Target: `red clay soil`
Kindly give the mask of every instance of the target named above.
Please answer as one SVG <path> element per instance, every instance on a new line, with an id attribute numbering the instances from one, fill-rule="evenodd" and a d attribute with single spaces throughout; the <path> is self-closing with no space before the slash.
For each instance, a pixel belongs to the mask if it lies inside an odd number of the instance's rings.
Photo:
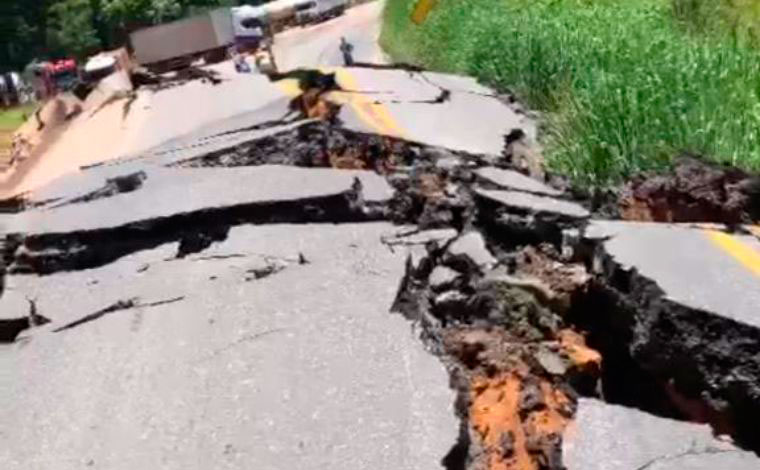
<path id="1" fill-rule="evenodd" d="M 533 360 L 536 345 L 515 342 L 503 328 L 451 328 L 447 333 L 445 343 L 450 351 L 468 365 L 466 373 L 469 384 L 468 411 L 471 440 L 479 450 L 470 468 L 480 470 L 559 470 L 563 468 L 561 460 L 561 438 L 566 427 L 571 423 L 575 405 L 566 388 L 562 386 L 564 378 L 547 375 Z M 568 363 L 567 374 L 582 373 L 598 376 L 601 366 L 601 355 L 585 346 L 583 335 L 567 330 L 559 331 L 555 340 L 542 343 L 540 347 L 553 351 Z"/>
<path id="2" fill-rule="evenodd" d="M 709 222 L 730 224 L 753 223 L 760 220 L 760 177 L 735 168 L 706 162 L 691 156 L 686 156 L 679 159 L 670 173 L 662 175 L 643 175 L 635 178 L 625 186 L 620 198 L 620 212 L 623 219 L 633 221 L 678 222 Z"/>

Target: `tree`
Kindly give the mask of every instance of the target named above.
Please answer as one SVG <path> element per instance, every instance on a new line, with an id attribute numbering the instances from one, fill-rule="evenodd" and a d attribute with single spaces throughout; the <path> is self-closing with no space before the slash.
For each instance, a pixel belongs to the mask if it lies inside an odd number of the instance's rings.
<path id="1" fill-rule="evenodd" d="M 50 31 L 48 35 L 51 41 L 51 46 L 59 52 L 81 58 L 93 52 L 102 46 L 94 25 L 94 14 L 90 0 L 63 0 L 50 7 L 49 12 Z"/>
<path id="2" fill-rule="evenodd" d="M 19 70 L 33 57 L 41 53 L 46 43 L 46 35 L 47 0 L 26 1 L 22 0 L 0 0 L 0 72 L 11 70 Z"/>
<path id="3" fill-rule="evenodd" d="M 52 56 L 73 56 L 82 57 L 100 48 L 115 48 L 126 44 L 128 33 L 138 28 L 172 20 L 208 9 L 239 4 L 241 0 L 0 0 L 0 72 L 11 70 L 20 70 L 34 58 L 46 59 Z"/>
<path id="4" fill-rule="evenodd" d="M 151 25 L 177 18 L 182 11 L 182 6 L 178 0 L 102 0 L 101 5 L 104 16 L 112 27 L 128 30 L 141 26 Z"/>

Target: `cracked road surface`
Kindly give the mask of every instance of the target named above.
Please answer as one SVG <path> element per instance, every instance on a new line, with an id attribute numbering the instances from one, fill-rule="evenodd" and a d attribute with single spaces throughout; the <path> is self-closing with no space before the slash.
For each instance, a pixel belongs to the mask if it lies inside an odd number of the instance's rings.
<path id="1" fill-rule="evenodd" d="M 206 260 L 190 258 L 167 262 L 177 247 L 163 246 L 94 270 L 48 277 L 38 293 L 15 285 L 8 288 L 37 296 L 56 321 L 17 351 L 4 353 L 11 382 L 3 385 L 4 409 L 0 432 L 3 468 L 84 468 L 91 460 L 96 468 L 249 468 L 254 461 L 256 468 L 367 468 L 434 469 L 456 439 L 457 426 L 446 372 L 434 357 L 426 353 L 403 318 L 387 314 L 404 267 L 404 253 L 393 254 L 377 241 L 397 229 L 387 223 L 378 224 L 244 227 L 232 231 L 227 241 L 204 253 Z M 174 296 L 176 292 L 185 297 L 180 301 L 150 308 L 133 307 L 56 334 L 54 328 L 124 298 L 140 297 L 145 304 Z M 247 272 L 262 265 L 265 257 L 281 259 L 287 268 L 261 280 L 247 280 Z M 299 251 L 310 263 L 298 265 Z"/>
<path id="2" fill-rule="evenodd" d="M 280 67 L 323 79 L 334 72 L 338 89 L 318 90 L 315 108 L 337 106 L 336 115 L 294 116 L 293 98 L 307 99 L 298 81 L 234 74 L 229 63 L 217 66 L 225 80 L 216 86 L 192 82 L 155 93 L 132 152 L 119 158 L 107 154 L 28 193 L 23 210 L 0 217 L 0 468 L 62 470 L 86 468 L 268 469 L 651 470 L 726 468 L 744 470 L 760 468 L 756 423 L 760 416 L 760 329 L 756 317 L 760 244 L 756 238 L 703 227 L 594 220 L 594 214 L 560 190 L 528 176 L 533 164 L 521 165 L 505 136 L 519 134 L 526 146 L 536 139 L 536 126 L 529 116 L 472 79 L 385 66 L 377 41 L 380 5 L 372 3 L 351 9 L 343 18 L 283 33 L 274 41 Z M 355 43 L 355 61 L 375 66 L 340 67 L 339 38 Z"/>

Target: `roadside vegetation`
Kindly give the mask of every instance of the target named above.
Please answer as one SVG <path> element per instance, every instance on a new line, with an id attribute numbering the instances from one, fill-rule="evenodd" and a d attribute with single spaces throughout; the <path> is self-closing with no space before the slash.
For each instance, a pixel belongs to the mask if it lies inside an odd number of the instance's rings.
<path id="1" fill-rule="evenodd" d="M 35 105 L 26 105 L 17 107 L 5 109 L 0 109 L 0 168 L 9 161 L 11 151 L 13 136 L 14 132 L 25 122 L 28 117 L 34 113 L 35 109 Z"/>
<path id="2" fill-rule="evenodd" d="M 35 110 L 35 105 L 30 104 L 28 105 L 21 106 L 5 109 L 0 109 L 0 132 L 13 132 L 20 127 Z"/>
<path id="3" fill-rule="evenodd" d="M 498 89 L 512 91 L 530 107 L 544 111 L 546 120 L 545 145 L 550 167 L 582 184 L 609 184 L 643 170 L 655 170 L 667 167 L 674 157 L 685 150 L 750 170 L 760 170 L 760 54 L 756 48 L 760 40 L 760 1 L 745 0 L 441 0 L 422 26 L 415 26 L 409 18 L 416 0 L 388 0 L 381 41 L 394 60 L 421 64 L 432 69 L 473 75 Z"/>

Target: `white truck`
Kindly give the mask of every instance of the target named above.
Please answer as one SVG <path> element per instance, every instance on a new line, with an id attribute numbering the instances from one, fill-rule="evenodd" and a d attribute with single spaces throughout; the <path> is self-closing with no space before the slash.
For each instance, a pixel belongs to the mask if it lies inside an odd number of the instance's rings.
<path id="1" fill-rule="evenodd" d="M 227 58 L 227 50 L 236 40 L 230 8 L 220 8 L 192 17 L 138 30 L 130 34 L 130 42 L 138 64 L 160 72 L 182 68 L 201 58 L 209 62 L 217 62 Z"/>
<path id="2" fill-rule="evenodd" d="M 261 6 L 257 7 L 246 5 L 235 7 L 231 9 L 235 42 L 239 50 L 256 50 L 264 39 L 269 33 L 269 28 L 267 10 Z"/>

